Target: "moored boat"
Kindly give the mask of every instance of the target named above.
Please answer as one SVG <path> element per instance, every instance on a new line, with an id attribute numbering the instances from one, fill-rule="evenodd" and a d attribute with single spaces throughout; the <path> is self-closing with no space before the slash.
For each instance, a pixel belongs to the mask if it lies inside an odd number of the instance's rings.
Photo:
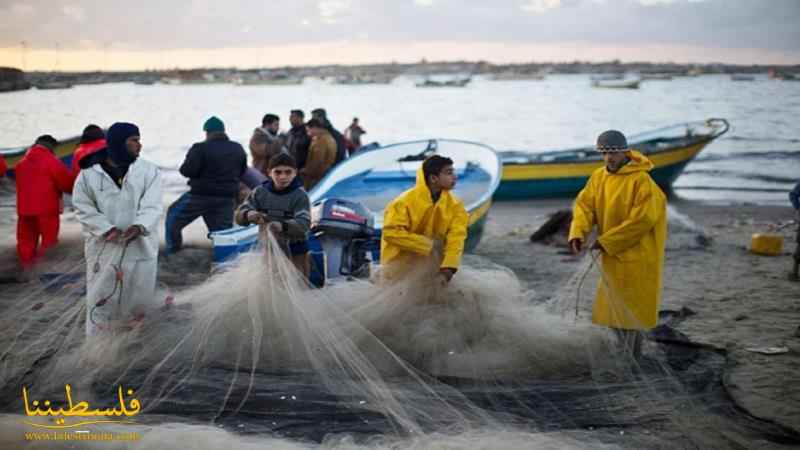
<path id="1" fill-rule="evenodd" d="M 327 253 L 326 260 L 341 260 L 341 249 L 334 251 L 328 246 L 318 227 L 313 224 L 326 221 L 317 217 L 330 211 L 342 217 L 366 217 L 362 226 L 374 230 L 357 239 L 379 241 L 383 220 L 383 211 L 390 201 L 415 184 L 417 171 L 426 157 L 436 154 L 452 158 L 458 179 L 454 194 L 463 201 L 469 215 L 468 235 L 465 245 L 466 252 L 474 249 L 480 241 L 494 193 L 500 181 L 501 167 L 499 156 L 489 146 L 471 142 L 442 139 L 431 139 L 389 145 L 373 151 L 359 153 L 341 163 L 328 174 L 309 194 L 312 206 L 312 229 L 310 247 L 312 251 L 316 248 Z M 214 261 L 219 263 L 249 249 L 256 243 L 258 236 L 258 227 L 249 225 L 210 234 L 214 244 Z M 368 257 L 374 262 L 378 261 L 379 255 L 376 248 L 372 245 Z M 339 269 L 334 274 L 328 269 L 326 277 L 333 277 L 343 274 Z M 324 204 L 327 200 L 333 202 L 330 206 Z"/>
<path id="2" fill-rule="evenodd" d="M 439 87 L 464 87 L 471 82 L 471 77 L 467 77 L 465 78 L 458 78 L 447 80 L 441 81 L 428 78 L 421 82 L 416 83 L 416 87 L 422 88 Z"/>
<path id="3" fill-rule="evenodd" d="M 71 163 L 73 154 L 77 148 L 80 140 L 80 135 L 62 140 L 60 140 L 57 146 L 54 150 L 54 154 L 69 167 Z M 2 155 L 8 166 L 8 176 L 14 177 L 14 168 L 24 156 L 30 146 L 27 147 L 20 147 L 16 148 L 0 149 L 0 155 Z"/>
<path id="4" fill-rule="evenodd" d="M 629 78 L 617 76 L 611 76 L 609 77 L 592 77 L 591 82 L 591 86 L 599 88 L 622 89 L 638 89 L 642 80 L 638 77 Z"/>
<path id="5" fill-rule="evenodd" d="M 601 155 L 592 146 L 575 149 L 540 153 L 532 153 L 517 151 L 508 151 L 500 152 L 503 168 L 502 180 L 494 196 L 495 200 L 511 200 L 575 196 L 582 189 L 592 172 L 603 164 Z M 686 165 L 700 153 L 704 147 L 729 130 L 729 123 L 724 119 L 708 119 L 710 120 L 679 124 L 629 137 L 629 147 L 644 153 L 656 166 L 650 173 L 654 180 L 665 190 L 669 190 Z"/>

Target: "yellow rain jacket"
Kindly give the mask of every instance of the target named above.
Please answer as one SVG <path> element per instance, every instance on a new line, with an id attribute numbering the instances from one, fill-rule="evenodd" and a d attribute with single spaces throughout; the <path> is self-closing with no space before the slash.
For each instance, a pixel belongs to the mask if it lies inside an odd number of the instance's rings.
<path id="1" fill-rule="evenodd" d="M 384 276 L 388 279 L 395 279 L 421 259 L 431 254 L 435 240 L 441 240 L 443 244 L 443 258 L 439 267 L 458 269 L 461 259 L 467 234 L 468 215 L 463 203 L 448 191 L 443 191 L 435 204 L 420 167 L 416 177 L 416 185 L 393 200 L 385 209 L 381 243 L 381 264 L 384 268 Z"/>
<path id="2" fill-rule="evenodd" d="M 604 250 L 602 254 L 602 278 L 599 283 L 592 319 L 594 323 L 614 328 L 634 330 L 652 329 L 656 324 L 662 284 L 662 272 L 667 228 L 665 195 L 648 174 L 654 164 L 639 152 L 630 151 L 630 161 L 616 173 L 609 173 L 605 167 L 596 170 L 578 196 L 574 206 L 573 217 L 569 239 L 579 238 L 585 241 L 594 224 L 598 227 L 598 240 Z"/>

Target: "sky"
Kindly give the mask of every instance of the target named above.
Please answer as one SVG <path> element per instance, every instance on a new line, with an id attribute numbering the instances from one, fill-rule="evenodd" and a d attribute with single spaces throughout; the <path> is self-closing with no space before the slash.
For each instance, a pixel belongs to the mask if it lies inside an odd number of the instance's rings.
<path id="1" fill-rule="evenodd" d="M 27 70 L 130 70 L 201 67 L 277 67 L 291 65 L 352 64 L 437 60 L 485 60 L 494 63 L 592 61 L 610 60 L 690 63 L 779 64 L 800 64 L 800 0 L 288 0 L 140 0 L 136 1 L 96 0 L 0 0 L 0 66 L 18 67 Z"/>

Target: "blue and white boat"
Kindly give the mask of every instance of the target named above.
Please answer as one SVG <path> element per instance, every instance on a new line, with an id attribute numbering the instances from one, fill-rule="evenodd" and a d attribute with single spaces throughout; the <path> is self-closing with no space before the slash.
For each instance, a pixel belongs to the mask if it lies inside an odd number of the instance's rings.
<path id="1" fill-rule="evenodd" d="M 469 223 L 466 250 L 471 251 L 479 243 L 492 201 L 492 197 L 499 184 L 502 171 L 501 161 L 493 149 L 485 145 L 472 142 L 444 139 L 430 139 L 395 144 L 381 147 L 376 151 L 361 152 L 337 165 L 309 194 L 312 205 L 312 215 L 323 208 L 314 208 L 326 200 L 340 199 L 363 206 L 370 215 L 369 224 L 374 231 L 374 239 L 379 239 L 383 221 L 383 210 L 392 199 L 414 186 L 418 169 L 426 157 L 436 154 L 452 158 L 459 180 L 454 192 L 463 202 L 469 214 Z M 221 263 L 249 250 L 258 240 L 258 226 L 232 228 L 210 234 L 214 247 L 214 262 Z M 319 248 L 318 235 L 312 226 L 310 248 Z M 378 252 L 371 252 L 372 262 L 377 262 Z"/>

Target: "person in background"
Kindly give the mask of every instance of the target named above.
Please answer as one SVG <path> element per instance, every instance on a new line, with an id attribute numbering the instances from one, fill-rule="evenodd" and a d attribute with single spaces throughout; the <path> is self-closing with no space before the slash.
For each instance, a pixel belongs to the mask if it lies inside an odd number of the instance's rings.
<path id="1" fill-rule="evenodd" d="M 1 154 L 0 157 L 0 181 L 1 183 L 3 178 L 4 178 L 7 171 L 7 164 L 3 156 Z"/>
<path id="2" fill-rule="evenodd" d="M 351 156 L 354 153 L 362 146 L 361 136 L 367 133 L 359 124 L 359 119 L 355 117 L 352 122 L 350 126 L 345 130 L 345 136 L 350 144 L 348 148 Z"/>
<path id="3" fill-rule="evenodd" d="M 310 143 L 310 139 L 308 135 L 304 121 L 304 111 L 297 109 L 290 111 L 290 119 L 291 128 L 287 135 L 286 145 L 288 152 L 296 162 L 298 172 L 303 169 L 307 159 Z"/>
<path id="4" fill-rule="evenodd" d="M 569 237 L 570 248 L 574 254 L 579 254 L 590 231 L 596 224 L 599 236 L 591 248 L 601 252 L 602 275 L 593 309 L 592 322 L 613 329 L 624 351 L 637 360 L 641 354 L 642 332 L 657 326 L 667 230 L 666 197 L 648 173 L 655 165 L 639 152 L 629 149 L 624 134 L 615 130 L 608 130 L 598 136 L 596 148 L 602 154 L 606 166 L 595 170 L 575 201 Z"/>
<path id="5" fill-rule="evenodd" d="M 400 279 L 423 258 L 429 257 L 438 243 L 442 246 L 441 260 L 438 265 L 438 276 L 442 285 L 448 284 L 459 268 L 467 234 L 468 214 L 462 202 L 452 193 L 457 181 L 452 159 L 433 154 L 425 160 L 417 173 L 416 185 L 391 201 L 385 210 L 381 242 L 380 262 L 383 267 L 384 279 L 390 282 Z"/>
<path id="6" fill-rule="evenodd" d="M 336 153 L 336 143 L 330 133 L 322 122 L 317 119 L 311 119 L 306 125 L 308 134 L 311 139 L 308 156 L 305 166 L 300 172 L 306 191 L 310 191 L 325 175 L 335 163 Z"/>
<path id="7" fill-rule="evenodd" d="M 797 245 L 793 254 L 793 268 L 789 275 L 789 279 L 792 281 L 800 281 L 800 257 L 800 182 L 799 182 L 789 194 L 789 198 L 792 205 L 795 210 L 795 220 L 798 228 L 797 231 L 796 241 Z"/>
<path id="8" fill-rule="evenodd" d="M 71 167 L 73 175 L 76 179 L 81 169 L 80 162 L 86 157 L 102 149 L 106 148 L 106 142 L 104 132 L 98 125 L 90 124 L 84 128 L 78 147 L 73 155 L 72 160 Z"/>
<path id="9" fill-rule="evenodd" d="M 333 165 L 335 165 L 347 158 L 347 147 L 345 137 L 338 130 L 334 128 L 327 116 L 326 110 L 322 108 L 317 108 L 312 111 L 312 119 L 316 119 L 323 124 L 324 128 L 331 134 L 336 144 L 336 158 Z"/>
<path id="10" fill-rule="evenodd" d="M 310 212 L 309 199 L 297 174 L 296 163 L 288 153 L 280 153 L 271 158 L 269 165 L 269 178 L 261 185 L 255 188 L 236 212 L 236 223 L 242 226 L 257 224 L 262 228 L 267 228 L 274 235 L 286 255 L 300 272 L 307 276 L 306 255 L 308 251 L 307 236 L 310 225 Z"/>
<path id="11" fill-rule="evenodd" d="M 141 151 L 140 132 L 136 125 L 129 123 L 115 123 L 107 131 L 107 149 L 98 151 L 92 159 L 93 165 L 79 172 L 73 193 L 73 202 L 85 239 L 85 257 L 87 269 L 87 304 L 86 335 L 94 335 L 100 332 L 137 326 L 148 312 L 161 305 L 155 298 L 159 240 L 156 232 L 163 210 L 160 172 L 156 165 L 138 157 Z"/>
<path id="12" fill-rule="evenodd" d="M 240 181 L 247 169 L 247 159 L 245 151 L 239 143 L 230 140 L 226 134 L 224 124 L 218 117 L 210 117 L 203 126 L 207 140 L 195 144 L 190 148 L 180 169 L 180 173 L 189 179 L 190 190 L 177 199 L 168 209 L 165 225 L 166 229 L 166 254 L 173 253 L 182 249 L 182 229 L 201 216 L 210 232 L 231 228 L 233 224 L 233 214 L 240 187 Z"/>
<path id="13" fill-rule="evenodd" d="M 249 143 L 249 147 L 252 160 L 252 166 L 263 173 L 266 177 L 268 169 L 268 163 L 271 157 L 285 150 L 284 137 L 279 133 L 280 125 L 280 120 L 278 116 L 274 114 L 265 114 L 262 119 L 262 126 L 255 129 Z"/>
<path id="14" fill-rule="evenodd" d="M 30 269 L 38 258 L 49 248 L 57 244 L 60 225 L 60 215 L 63 211 L 62 195 L 73 191 L 73 175 L 69 168 L 55 156 L 54 151 L 59 143 L 51 135 L 43 135 L 38 138 L 15 168 L 18 222 L 17 223 L 17 254 L 24 272 Z"/>

